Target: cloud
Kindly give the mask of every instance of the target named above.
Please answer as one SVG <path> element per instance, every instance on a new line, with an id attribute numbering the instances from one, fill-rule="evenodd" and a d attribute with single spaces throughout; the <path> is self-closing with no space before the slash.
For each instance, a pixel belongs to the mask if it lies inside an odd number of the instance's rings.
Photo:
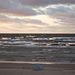
<path id="1" fill-rule="evenodd" d="M 16 18 L 12 18 L 2 15 L 0 15 L 0 34 L 1 32 L 4 33 L 2 32 L 7 33 L 19 33 L 17 32 L 21 33 L 19 32 L 24 33 L 28 32 L 26 33 L 31 32 L 29 33 L 34 32 L 32 33 L 37 32 L 38 32 L 42 31 L 42 33 L 44 28 L 43 27 L 48 25 L 48 24 L 39 20 L 26 18 L 22 19 Z M 41 29 L 42 29 L 42 30 L 41 31 Z"/>
<path id="2" fill-rule="evenodd" d="M 8 14 L 8 15 L 15 15 L 15 16 L 34 16 L 34 15 L 38 15 L 38 14 L 44 14 L 44 10 L 43 11 L 39 9 L 39 7 L 41 7 L 41 6 L 48 6 L 48 5 L 52 5 L 52 4 L 68 4 L 69 2 L 70 4 L 74 4 L 75 2 L 74 0 L 0 0 L 0 13 Z M 54 9 L 52 8 L 52 9 L 50 8 L 50 10 L 57 12 L 56 11 L 60 11 L 63 12 L 64 11 L 64 8 L 63 7 L 59 7 L 58 9 Z M 48 13 L 50 13 L 50 14 L 54 12 L 48 11 Z M 34 8 L 37 9 L 38 11 L 34 10 Z M 36 7 L 38 6 L 38 8 L 35 8 Z M 70 9 L 65 10 L 66 11 Z M 55 16 L 57 16 L 57 14 Z M 48 10 L 49 10 L 49 7 Z M 75 10 L 75 7 L 74 10 Z M 61 15 L 61 14 L 59 13 Z M 59 10 L 60 9 L 60 10 Z"/>
<path id="3" fill-rule="evenodd" d="M 35 15 L 40 14 L 40 13 L 36 11 L 32 8 L 31 7 L 22 5 L 18 0 L 0 0 L 0 13 L 4 13 L 9 15 L 10 13 L 10 15 L 23 16 L 31 16 Z"/>
<path id="4" fill-rule="evenodd" d="M 43 22 L 40 20 L 33 19 L 25 18 L 25 19 L 13 18 L 7 17 L 3 15 L 0 15 L 0 22 L 4 23 L 8 22 L 9 23 L 13 22 L 11 23 L 15 23 L 22 24 L 20 23 L 25 24 L 34 24 L 37 25 L 35 24 L 40 25 L 49 25 L 47 23 Z"/>
<path id="5" fill-rule="evenodd" d="M 74 31 L 75 33 L 74 27 L 75 29 L 75 0 L 0 0 L 0 32 L 1 30 L 4 31 L 5 29 L 5 33 L 7 30 L 8 32 L 11 31 L 19 32 L 19 30 L 23 32 L 25 32 L 29 30 L 31 31 L 29 32 L 47 32 L 45 31 L 50 32 L 64 32 L 64 30 L 68 32 L 72 32 Z M 45 17 L 41 16 L 43 15 L 47 17 Z M 17 29 L 14 28 L 18 27 L 17 28 Z M 38 18 L 37 16 L 38 14 Z"/>
<path id="6" fill-rule="evenodd" d="M 38 6 L 47 6 L 53 4 L 75 4 L 75 0 L 18 0 L 24 5 L 35 6 L 33 7 Z"/>
<path id="7" fill-rule="evenodd" d="M 56 21 L 55 23 L 62 25 L 75 26 L 75 5 L 69 5 L 71 6 L 65 5 L 54 5 L 56 6 L 52 7 L 51 6 L 46 9 L 46 14 L 51 18 L 57 19 L 57 23 Z"/>
<path id="8" fill-rule="evenodd" d="M 62 17 L 59 22 L 60 24 L 64 25 L 71 26 L 75 27 L 75 18 L 68 18 L 64 19 Z"/>
<path id="9" fill-rule="evenodd" d="M 39 20 L 29 19 L 29 22 L 36 25 L 36 24 L 41 25 L 48 25 L 48 23 L 43 22 Z"/>
<path id="10" fill-rule="evenodd" d="M 0 23 L 4 23 L 9 22 L 10 19 L 5 16 L 0 15 Z"/>
<path id="11" fill-rule="evenodd" d="M 75 6 L 71 7 L 67 5 L 56 5 L 55 9 L 54 7 L 50 7 L 46 9 L 46 14 L 50 16 L 50 17 L 57 18 L 75 18 L 75 11 L 74 13 L 75 10 L 73 9 Z"/>

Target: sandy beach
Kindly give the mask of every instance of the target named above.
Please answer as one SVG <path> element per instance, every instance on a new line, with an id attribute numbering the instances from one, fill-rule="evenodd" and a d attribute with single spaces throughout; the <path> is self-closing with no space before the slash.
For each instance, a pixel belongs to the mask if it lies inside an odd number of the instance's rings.
<path id="1" fill-rule="evenodd" d="M 75 75 L 75 64 L 73 63 L 52 63 L 48 64 L 50 63 L 46 64 L 48 63 L 42 63 L 40 62 L 38 63 L 44 66 L 43 69 L 44 70 L 38 71 L 33 71 L 32 68 L 33 67 L 37 64 L 37 62 L 33 63 L 29 62 L 31 63 L 27 62 L 29 63 L 25 62 L 17 61 L 9 61 L 3 62 L 5 61 L 0 61 L 0 75 Z"/>

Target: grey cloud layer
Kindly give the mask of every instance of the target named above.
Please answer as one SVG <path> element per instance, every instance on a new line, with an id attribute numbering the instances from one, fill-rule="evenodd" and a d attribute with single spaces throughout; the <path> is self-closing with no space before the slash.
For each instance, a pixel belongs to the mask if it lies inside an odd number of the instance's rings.
<path id="1" fill-rule="evenodd" d="M 39 7 L 42 6 L 46 5 L 47 6 L 53 4 L 57 4 L 61 3 L 65 4 L 63 3 L 68 4 L 69 3 L 74 4 L 75 2 L 75 0 L 0 0 L 0 13 L 11 14 L 11 15 L 22 16 L 30 16 L 42 14 L 45 12 L 40 10 L 38 13 L 36 10 L 35 11 L 33 6 L 36 6 L 34 7 L 39 6 Z M 49 14 L 50 12 L 51 15 L 58 16 L 58 15 L 54 13 L 59 13 L 59 14 L 62 18 L 62 14 L 60 13 L 64 12 L 62 13 L 66 12 L 67 14 L 68 11 L 71 11 L 70 8 L 67 8 L 65 7 L 60 6 L 56 8 L 48 8 L 47 11 L 48 9 L 47 14 Z M 68 14 L 68 16 L 70 16 L 70 12 Z M 74 14 L 73 12 L 71 15 L 71 17 L 73 13 Z M 74 11 L 75 9 L 75 8 L 73 9 Z"/>
<path id="2" fill-rule="evenodd" d="M 69 5 L 71 6 L 65 5 L 57 5 L 54 7 L 49 7 L 46 9 L 46 13 L 49 17 L 54 18 L 60 20 L 56 23 L 58 23 L 62 25 L 73 25 L 74 27 L 75 23 L 75 5 Z"/>
<path id="3" fill-rule="evenodd" d="M 67 6 L 67 7 L 64 5 L 59 5 L 54 8 L 51 7 L 46 9 L 46 13 L 52 17 L 55 18 L 67 18 L 65 17 L 70 18 L 75 18 L 75 11 L 74 13 L 75 10 L 71 7 Z M 73 7 L 75 7 L 74 5 Z"/>
<path id="4" fill-rule="evenodd" d="M 33 16 L 37 15 L 42 14 L 46 16 L 47 15 L 51 18 L 59 20 L 57 23 L 57 24 L 64 25 L 72 26 L 73 29 L 75 25 L 75 0 L 0 0 L 0 14 L 8 15 L 13 15 L 17 17 L 18 16 L 25 16 L 23 17 L 28 16 Z M 49 29 L 56 29 L 57 32 L 58 27 L 54 28 L 54 26 L 52 27 L 48 27 L 50 26 L 46 23 L 36 19 L 27 19 L 29 18 L 23 19 L 15 18 L 15 19 L 4 16 L 2 16 L 0 15 L 0 22 L 10 22 L 17 23 L 22 25 L 23 24 L 34 24 L 35 26 L 31 26 L 34 28 L 35 27 L 35 28 L 40 29 L 38 28 L 44 26 L 45 24 L 48 30 L 49 32 Z M 36 27 L 36 24 L 38 25 L 42 25 L 42 26 L 38 26 Z M 52 8 L 51 5 L 54 5 Z M 60 27 L 59 29 L 63 27 L 61 26 Z M 64 28 L 62 30 L 63 32 Z M 35 8 L 36 10 L 33 9 Z M 42 31 L 44 28 L 41 30 Z M 42 8 L 44 9 L 41 9 Z"/>
<path id="5" fill-rule="evenodd" d="M 19 0 L 11 0 L 13 1 L 9 0 L 0 0 L 0 13 L 4 13 L 9 14 L 21 16 L 30 16 L 39 14 L 41 13 L 39 13 L 34 10 L 32 10 L 34 9 L 28 6 L 24 6 L 19 2 L 17 1 Z"/>
<path id="6" fill-rule="evenodd" d="M 29 6 L 25 6 L 21 4 L 18 0 L 0 0 L 0 14 L 1 14 L 8 15 L 21 16 L 32 16 L 37 15 L 42 13 L 40 12 L 38 12 L 31 7 Z M 48 25 L 48 24 L 43 22 L 39 20 L 31 19 L 24 19 L 26 20 L 16 18 L 16 19 L 9 18 L 5 16 L 2 16 L 0 15 L 0 21 L 3 22 L 8 22 L 21 23 L 23 22 L 24 23 L 39 24 L 40 25 Z"/>
<path id="7" fill-rule="evenodd" d="M 65 19 L 61 18 L 59 22 L 61 24 L 71 26 L 75 27 L 75 18 L 67 18 Z"/>
<path id="8" fill-rule="evenodd" d="M 52 4 L 75 4 L 75 0 L 19 0 L 22 4 L 32 6 L 46 6 Z"/>

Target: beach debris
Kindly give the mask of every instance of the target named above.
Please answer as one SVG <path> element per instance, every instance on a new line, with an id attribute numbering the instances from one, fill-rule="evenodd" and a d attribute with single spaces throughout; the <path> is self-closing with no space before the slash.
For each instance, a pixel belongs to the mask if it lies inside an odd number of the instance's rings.
<path id="1" fill-rule="evenodd" d="M 36 65 L 31 69 L 34 71 L 39 71 L 43 70 L 43 65 L 38 64 Z"/>

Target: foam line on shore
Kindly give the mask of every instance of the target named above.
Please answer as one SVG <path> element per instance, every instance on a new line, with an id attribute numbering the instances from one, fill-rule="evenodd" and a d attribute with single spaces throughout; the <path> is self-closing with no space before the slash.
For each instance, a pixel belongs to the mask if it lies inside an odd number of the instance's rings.
<path id="1" fill-rule="evenodd" d="M 0 61 L 0 63 L 20 63 L 33 64 L 75 64 L 75 63 L 65 62 L 36 62 L 24 61 Z"/>

